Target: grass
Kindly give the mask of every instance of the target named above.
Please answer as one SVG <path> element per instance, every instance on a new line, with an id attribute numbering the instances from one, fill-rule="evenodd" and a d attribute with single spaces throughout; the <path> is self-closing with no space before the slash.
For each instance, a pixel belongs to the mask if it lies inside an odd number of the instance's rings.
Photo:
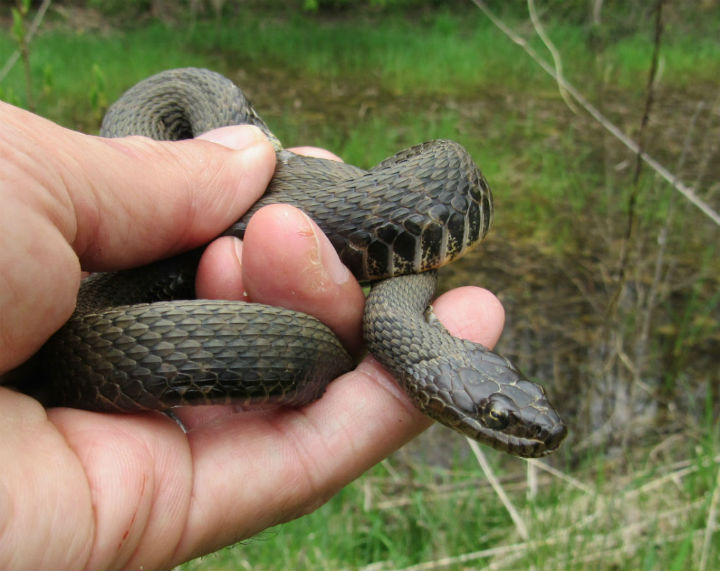
<path id="1" fill-rule="evenodd" d="M 553 323 L 570 323 L 571 334 L 548 346 L 547 337 L 530 337 L 529 344 L 560 363 L 573 350 L 585 357 L 577 371 L 534 375 L 571 378 L 566 406 L 604 375 L 604 362 L 586 356 L 602 352 L 589 332 L 601 328 L 593 315 L 603 312 L 608 276 L 616 272 L 617 254 L 626 219 L 631 159 L 588 120 L 565 109 L 553 82 L 474 10 L 459 15 L 440 10 L 408 18 L 342 18 L 246 13 L 222 26 L 200 21 L 193 27 L 176 27 L 153 21 L 124 30 L 103 27 L 88 31 L 77 22 L 50 22 L 32 45 L 31 58 L 39 113 L 70 127 L 96 133 L 105 106 L 136 81 L 163 69 L 188 65 L 209 67 L 231 76 L 245 88 L 271 127 L 287 144 L 312 144 L 330 148 L 354 164 L 367 167 L 402 147 L 432 138 L 449 137 L 465 145 L 481 166 L 495 191 L 497 244 L 509 243 L 496 261 L 507 280 L 504 299 L 536 300 L 543 273 L 558 270 L 548 290 L 571 283 L 581 291 L 555 301 L 557 309 L 584 295 L 594 314 L 554 314 L 529 322 L 537 331 L 554 332 Z M 461 568 L 645 569 L 720 568 L 716 514 L 719 490 L 717 401 L 706 388 L 719 380 L 711 356 L 719 339 L 716 230 L 685 205 L 676 206 L 669 276 L 682 274 L 664 299 L 653 332 L 653 353 L 665 372 L 668 393 L 682 395 L 682 433 L 671 406 L 668 425 L 643 427 L 645 436 L 625 457 L 601 444 L 582 448 L 582 440 L 593 429 L 579 413 L 564 451 L 548 460 L 560 475 L 487 450 L 488 459 L 530 533 L 524 540 L 461 438 L 438 427 L 343 490 L 320 510 L 295 522 L 273 528 L 247 542 L 184 565 L 182 569 Z M 586 29 L 549 21 L 547 30 L 563 55 L 566 74 L 589 95 L 605 88 L 604 109 L 629 133 L 638 125 L 652 46 L 647 28 L 607 41 L 601 58 L 588 50 Z M 686 29 L 663 38 L 661 81 L 684 99 L 720 75 L 720 45 L 710 34 L 688 36 Z M 648 174 L 641 179 L 641 246 L 649 250 L 669 208 L 668 193 Z M 651 151 L 675 166 L 677 138 L 671 124 L 650 140 Z M 0 86 L 1 97 L 25 105 L 23 74 L 18 65 Z M 8 33 L 0 33 L 0 65 L 14 48 Z M 634 286 L 642 300 L 648 275 L 639 273 Z M 473 257 L 467 265 L 482 272 L 487 261 Z M 629 329 L 641 314 L 630 306 L 626 324 Z M 537 471 L 537 492 L 529 488 L 527 475 Z M 643 376 L 644 390 L 652 392 L 652 373 Z M 665 120 L 660 100 L 652 118 Z M 508 307 L 521 315 L 535 306 Z M 692 152 L 703 159 L 702 140 Z M 689 118 L 691 110 L 681 106 L 678 114 Z M 526 270 L 537 256 L 536 272 Z"/>
<path id="2" fill-rule="evenodd" d="M 685 456 L 681 442 L 658 454 L 634 458 L 637 467 L 614 466 L 601 457 L 590 455 L 567 477 L 568 468 L 550 473 L 543 469 L 544 461 L 532 464 L 503 457 L 493 451 L 486 452 L 493 469 L 530 533 L 525 540 L 472 457 L 464 452 L 462 440 L 449 433 L 441 436 L 454 443 L 455 455 L 451 466 L 433 466 L 418 458 L 410 464 L 399 454 L 387 460 L 347 487 L 312 515 L 271 529 L 243 543 L 182 565 L 181 569 L 359 569 L 460 569 L 473 568 L 510 569 L 698 569 L 704 560 L 706 570 L 719 566 L 718 531 L 712 531 L 711 505 L 717 509 L 720 490 L 717 426 L 708 425 L 710 437 Z M 537 491 L 532 493 L 527 483 L 528 472 L 537 477 Z"/>
<path id="3" fill-rule="evenodd" d="M 496 85 L 519 87 L 540 83 L 540 89 L 553 89 L 536 66 L 475 10 L 459 15 L 441 11 L 428 16 L 409 19 L 395 16 L 382 19 L 325 21 L 299 16 L 266 17 L 244 12 L 235 22 L 218 28 L 213 22 L 200 22 L 192 28 L 179 29 L 160 22 L 150 22 L 141 27 L 120 31 L 110 29 L 95 33 L 58 27 L 45 31 L 32 43 L 34 76 L 53 78 L 46 108 L 53 118 L 69 124 L 85 121 L 50 103 L 59 99 L 82 100 L 83 88 L 92 83 L 92 68 L 97 65 L 107 79 L 108 100 L 113 101 L 125 87 L 161 69 L 186 65 L 202 65 L 225 71 L 237 68 L 283 67 L 286 71 L 301 75 L 306 82 L 351 75 L 361 84 L 378 84 L 396 96 L 409 93 L 462 95 L 471 89 L 493 89 Z M 720 74 L 720 47 L 713 38 L 680 33 L 666 37 L 663 47 L 665 79 L 681 88 L 700 80 L 712 80 Z M 646 71 L 652 47 L 649 34 L 636 34 L 609 44 L 604 53 L 605 66 L 623 88 L 644 89 L 644 84 L 638 80 Z M 579 26 L 550 25 L 550 32 L 562 53 L 573 54 L 566 67 L 571 76 L 584 73 L 594 64 L 588 53 L 586 31 Z M 22 105 L 24 101 L 21 70 L 18 66 L 2 85 Z M 0 59 L 15 48 L 8 32 L 0 35 Z M 542 50 L 536 37 L 531 41 Z"/>
<path id="4" fill-rule="evenodd" d="M 568 218 L 585 210 L 590 193 L 571 175 L 578 172 L 601 179 L 605 175 L 599 162 L 574 146 L 579 134 L 571 129 L 563 132 L 547 122 L 547 116 L 564 113 L 553 83 L 516 47 L 474 11 L 459 16 L 441 10 L 430 17 L 326 21 L 299 16 L 270 17 L 247 13 L 231 25 L 219 27 L 213 22 L 200 22 L 192 28 L 179 29 L 160 22 L 122 31 L 109 29 L 94 33 L 55 26 L 42 33 L 32 45 L 33 76 L 41 95 L 36 111 L 65 125 L 91 132 L 96 131 L 106 104 L 116 99 L 124 89 L 158 70 L 181 66 L 206 66 L 235 77 L 238 69 L 244 71 L 252 99 L 265 105 L 260 110 L 282 140 L 329 147 L 353 163 L 367 167 L 402 147 L 428 138 L 447 137 L 461 141 L 479 161 L 490 180 L 508 184 L 510 193 L 498 195 L 499 205 L 516 228 L 531 230 L 558 222 L 555 211 L 542 205 L 565 199 L 571 208 Z M 663 80 L 681 89 L 720 74 L 720 46 L 711 38 L 680 35 L 667 37 L 663 46 Z M 652 47 L 647 33 L 629 36 L 608 45 L 602 58 L 608 82 L 631 93 L 644 89 L 644 75 Z M 313 122 L 301 113 L 288 114 L 285 107 L 271 104 L 282 95 L 258 85 L 267 69 L 283 69 L 283 76 L 269 79 L 278 83 L 316 85 L 322 122 Z M 565 64 L 568 76 L 584 78 L 598 66 L 586 48 L 586 33 L 580 26 L 550 25 L 551 35 L 563 54 L 573 54 Z M 379 90 L 369 115 L 347 119 L 355 100 L 338 97 L 337 125 L 327 124 L 328 87 L 337 78 L 359 91 Z M 19 64 L 0 86 L 0 96 L 11 102 L 25 106 L 23 75 Z M 463 107 L 480 93 L 488 108 L 471 115 Z M 8 33 L 0 35 L 0 58 L 14 48 Z M 567 226 L 548 229 L 562 241 L 568 230 Z M 516 199 L 513 188 L 525 193 L 529 187 L 533 200 Z M 523 172 L 521 184 L 513 180 L 513 172 Z M 524 101 L 520 94 L 531 89 L 533 96 Z M 448 97 L 454 100 L 455 108 L 443 107 Z M 393 102 L 406 108 L 385 111 Z M 513 102 L 507 100 L 508 92 L 518 94 Z M 502 195 L 511 199 L 502 205 Z"/>
<path id="5" fill-rule="evenodd" d="M 502 100 L 504 90 L 533 80 L 551 95 L 555 87 L 494 30 L 473 14 L 467 22 L 442 12 L 435 21 L 411 23 L 395 17 L 382 22 L 314 23 L 303 18 L 257 20 L 257 16 L 247 15 L 241 34 L 235 26 L 215 27 L 214 23 L 200 23 L 193 29 L 178 30 L 160 22 L 122 32 L 109 30 L 102 33 L 69 32 L 63 27 L 52 28 L 37 38 L 32 47 L 33 76 L 41 93 L 36 111 L 65 125 L 89 132 L 96 132 L 106 103 L 115 100 L 127 87 L 159 70 L 182 66 L 206 66 L 232 76 L 238 67 L 252 77 L 267 69 L 282 68 L 284 76 L 275 81 L 318 85 L 319 123 L 301 113 L 287 114 L 284 106 L 267 105 L 277 93 L 266 94 L 262 85 L 247 85 L 252 99 L 270 108 L 261 112 L 282 140 L 329 147 L 354 164 L 370 166 L 404 146 L 432 138 L 452 138 L 464 144 L 479 161 L 489 180 L 504 180 L 500 165 L 523 168 L 536 192 L 547 197 L 562 196 L 565 188 L 557 183 L 567 178 L 557 174 L 566 164 L 547 164 L 546 140 L 522 107 L 513 111 Z M 379 86 L 376 105 L 367 116 L 349 121 L 347 115 L 354 102 L 338 97 L 337 124 L 327 123 L 326 105 L 331 97 L 323 91 L 336 76 L 361 91 Z M 0 95 L 12 103 L 25 106 L 23 75 L 19 64 L 0 87 Z M 462 106 L 469 93 L 486 92 L 490 100 L 499 99 L 479 117 L 468 117 Z M 526 219 L 532 225 L 537 221 L 537 209 L 514 212 L 500 203 L 516 225 Z M 518 162 L 521 152 L 531 155 L 539 176 L 534 176 Z M 532 131 L 533 146 L 519 151 L 511 142 Z M 0 53 L 10 53 L 13 45 L 9 37 L 0 35 Z M 455 108 L 443 108 L 436 103 L 446 97 L 457 97 Z M 402 104 L 388 116 L 382 106 Z M 550 221 L 552 214 L 545 211 L 543 218 Z M 514 200 L 509 204 L 528 204 Z"/>

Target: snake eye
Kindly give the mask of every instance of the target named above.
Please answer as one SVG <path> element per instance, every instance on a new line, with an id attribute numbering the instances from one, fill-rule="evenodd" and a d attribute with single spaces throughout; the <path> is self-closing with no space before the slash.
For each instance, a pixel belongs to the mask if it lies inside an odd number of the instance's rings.
<path id="1" fill-rule="evenodd" d="M 487 408 L 485 409 L 484 420 L 487 427 L 493 430 L 502 430 L 508 426 L 511 422 L 512 402 L 504 395 L 496 393 L 489 398 L 487 402 Z"/>
<path id="2" fill-rule="evenodd" d="M 504 407 L 493 407 L 487 412 L 486 423 L 488 427 L 494 430 L 500 430 L 506 427 L 509 422 L 509 412 Z"/>

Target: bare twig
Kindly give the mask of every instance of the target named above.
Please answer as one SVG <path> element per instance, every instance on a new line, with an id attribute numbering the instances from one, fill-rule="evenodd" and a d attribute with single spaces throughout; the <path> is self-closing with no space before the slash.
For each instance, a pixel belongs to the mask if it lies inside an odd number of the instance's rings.
<path id="1" fill-rule="evenodd" d="M 656 16 L 652 58 L 647 82 L 645 102 L 638 135 L 636 158 L 632 184 L 632 189 L 628 198 L 628 206 L 627 225 L 622 247 L 621 260 L 619 266 L 619 287 L 623 288 L 627 262 L 629 244 L 633 236 L 636 219 L 635 209 L 640 189 L 640 178 L 644 162 L 642 158 L 644 151 L 648 124 L 649 124 L 650 113 L 654 99 L 654 91 L 662 33 L 662 12 L 663 0 L 658 0 L 655 9 Z"/>
<path id="2" fill-rule="evenodd" d="M 655 87 L 663 28 L 662 13 L 664 0 L 657 0 L 655 7 L 655 20 L 653 50 L 646 88 L 646 94 L 644 107 L 638 135 L 638 146 L 631 190 L 628 199 L 627 227 L 622 244 L 618 276 L 617 293 L 613 297 L 612 312 L 618 308 L 615 304 L 619 299 L 621 291 L 625 291 L 630 250 L 633 246 L 637 217 L 636 209 L 638 198 L 641 192 L 640 180 L 644 163 L 641 157 L 644 152 L 647 137 L 647 133 L 655 92 Z M 647 351 L 645 340 L 640 335 L 635 345 L 635 361 L 632 368 L 632 377 L 625 415 L 631 418 L 636 400 L 637 386 L 641 375 L 645 370 L 645 366 Z M 621 443 L 622 449 L 626 451 L 633 428 L 631 423 L 626 423 L 622 435 Z M 637 251 L 640 247 L 636 244 L 633 248 Z M 651 314 L 651 309 L 646 307 Z"/>
<path id="3" fill-rule="evenodd" d="M 46 12 L 50 5 L 52 0 L 43 0 L 28 30 L 25 42 L 29 44 L 36 33 L 44 17 Z M 9 57 L 2 69 L 0 69 L 0 84 L 4 79 L 17 62 L 21 55 L 21 51 L 18 49 Z"/>
<path id="4" fill-rule="evenodd" d="M 555 68 L 555 73 L 558 78 L 564 78 L 563 74 L 562 59 L 557 49 L 545 31 L 536 12 L 534 0 L 527 0 L 528 10 L 534 29 L 552 56 Z M 577 109 L 570 98 L 562 82 L 558 82 L 558 90 L 562 98 L 570 110 L 574 113 L 578 113 Z"/>
<path id="5" fill-rule="evenodd" d="M 653 49 L 646 90 L 646 98 L 638 138 L 639 151 L 636 158 L 636 162 L 633 180 L 633 184 L 637 187 L 641 174 L 643 163 L 641 159 L 642 152 L 644 151 L 647 128 L 654 99 L 655 87 L 663 29 L 662 12 L 664 0 L 657 0 L 655 11 L 655 21 Z"/>
<path id="6" fill-rule="evenodd" d="M 537 497 L 538 487 L 537 466 L 530 461 L 528 461 L 526 479 L 527 490 L 526 495 L 527 500 L 533 500 Z"/>
<path id="7" fill-rule="evenodd" d="M 720 468 L 716 473 L 716 482 L 706 520 L 706 526 L 704 531 L 703 544 L 701 554 L 701 559 L 698 567 L 699 571 L 704 571 L 707 567 L 708 559 L 712 543 L 711 542 L 713 534 L 717 531 L 717 518 L 718 504 L 720 501 Z"/>
<path id="8" fill-rule="evenodd" d="M 467 563 L 494 556 L 509 554 L 520 552 L 524 553 L 534 548 L 557 544 L 566 537 L 553 537 L 535 541 L 527 541 L 513 544 L 494 547 L 479 551 L 453 556 L 446 557 L 421 563 L 413 566 L 403 567 L 404 571 L 423 571 L 441 568 L 456 564 Z"/>
<path id="9" fill-rule="evenodd" d="M 594 492 L 590 487 L 573 477 L 563 473 L 550 465 L 537 459 L 528 459 L 529 464 L 535 467 L 543 470 L 572 486 L 582 491 L 587 494 L 593 494 Z"/>
<path id="10" fill-rule="evenodd" d="M 527 527 L 519 513 L 512 503 L 497 479 L 489 465 L 485 456 L 476 441 L 466 438 L 469 445 L 490 484 L 510 515 L 521 538 L 526 541 L 530 538 Z"/>
<path id="11" fill-rule="evenodd" d="M 698 196 L 695 190 L 685 184 L 676 176 L 655 159 L 639 149 L 638 144 L 626 135 L 608 119 L 565 79 L 556 75 L 554 68 L 537 54 L 537 53 L 526 41 L 507 26 L 490 11 L 483 0 L 471 0 L 491 21 L 498 28 L 515 43 L 524 49 L 529 56 L 547 73 L 557 81 L 583 109 L 624 145 L 634 153 L 639 153 L 641 159 L 716 224 L 720 226 L 720 214 Z"/>

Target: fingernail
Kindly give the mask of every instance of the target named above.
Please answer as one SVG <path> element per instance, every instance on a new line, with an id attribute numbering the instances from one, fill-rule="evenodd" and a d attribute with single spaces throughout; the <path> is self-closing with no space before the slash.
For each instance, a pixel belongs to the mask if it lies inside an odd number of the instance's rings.
<path id="1" fill-rule="evenodd" d="M 238 265 L 242 267 L 242 262 L 243 244 L 242 240 L 236 237 L 232 236 L 233 240 L 233 246 L 234 246 L 233 250 L 237 260 Z"/>
<path id="2" fill-rule="evenodd" d="M 232 237 L 233 241 L 233 249 L 239 268 L 242 268 L 243 244 L 242 240 L 236 237 Z M 242 300 L 248 301 L 249 296 L 246 290 L 241 291 Z"/>
<path id="3" fill-rule="evenodd" d="M 261 141 L 268 142 L 267 138 L 259 128 L 251 125 L 242 125 L 238 126 L 231 126 L 215 129 L 202 134 L 196 138 L 216 143 L 235 150 L 241 150 L 246 149 Z"/>
<path id="4" fill-rule="evenodd" d="M 323 235 L 321 230 L 303 211 L 303 216 L 307 219 L 309 227 L 316 241 L 316 249 L 319 262 L 327 274 L 333 282 L 339 285 L 346 283 L 351 276 L 351 274 L 347 267 L 343 264 L 339 257 L 327 238 Z"/>

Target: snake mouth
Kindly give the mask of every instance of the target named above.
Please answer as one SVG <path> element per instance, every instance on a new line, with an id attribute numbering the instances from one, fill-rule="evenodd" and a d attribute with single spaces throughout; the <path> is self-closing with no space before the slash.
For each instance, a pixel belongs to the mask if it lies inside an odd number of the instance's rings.
<path id="1" fill-rule="evenodd" d="M 463 424 L 451 427 L 473 439 L 506 453 L 525 458 L 537 458 L 545 456 L 556 450 L 567 435 L 567 426 L 561 422 L 545 425 L 535 425 L 533 432 L 537 433 L 531 436 L 526 433 L 521 435 L 490 428 L 474 419 L 465 418 Z"/>

